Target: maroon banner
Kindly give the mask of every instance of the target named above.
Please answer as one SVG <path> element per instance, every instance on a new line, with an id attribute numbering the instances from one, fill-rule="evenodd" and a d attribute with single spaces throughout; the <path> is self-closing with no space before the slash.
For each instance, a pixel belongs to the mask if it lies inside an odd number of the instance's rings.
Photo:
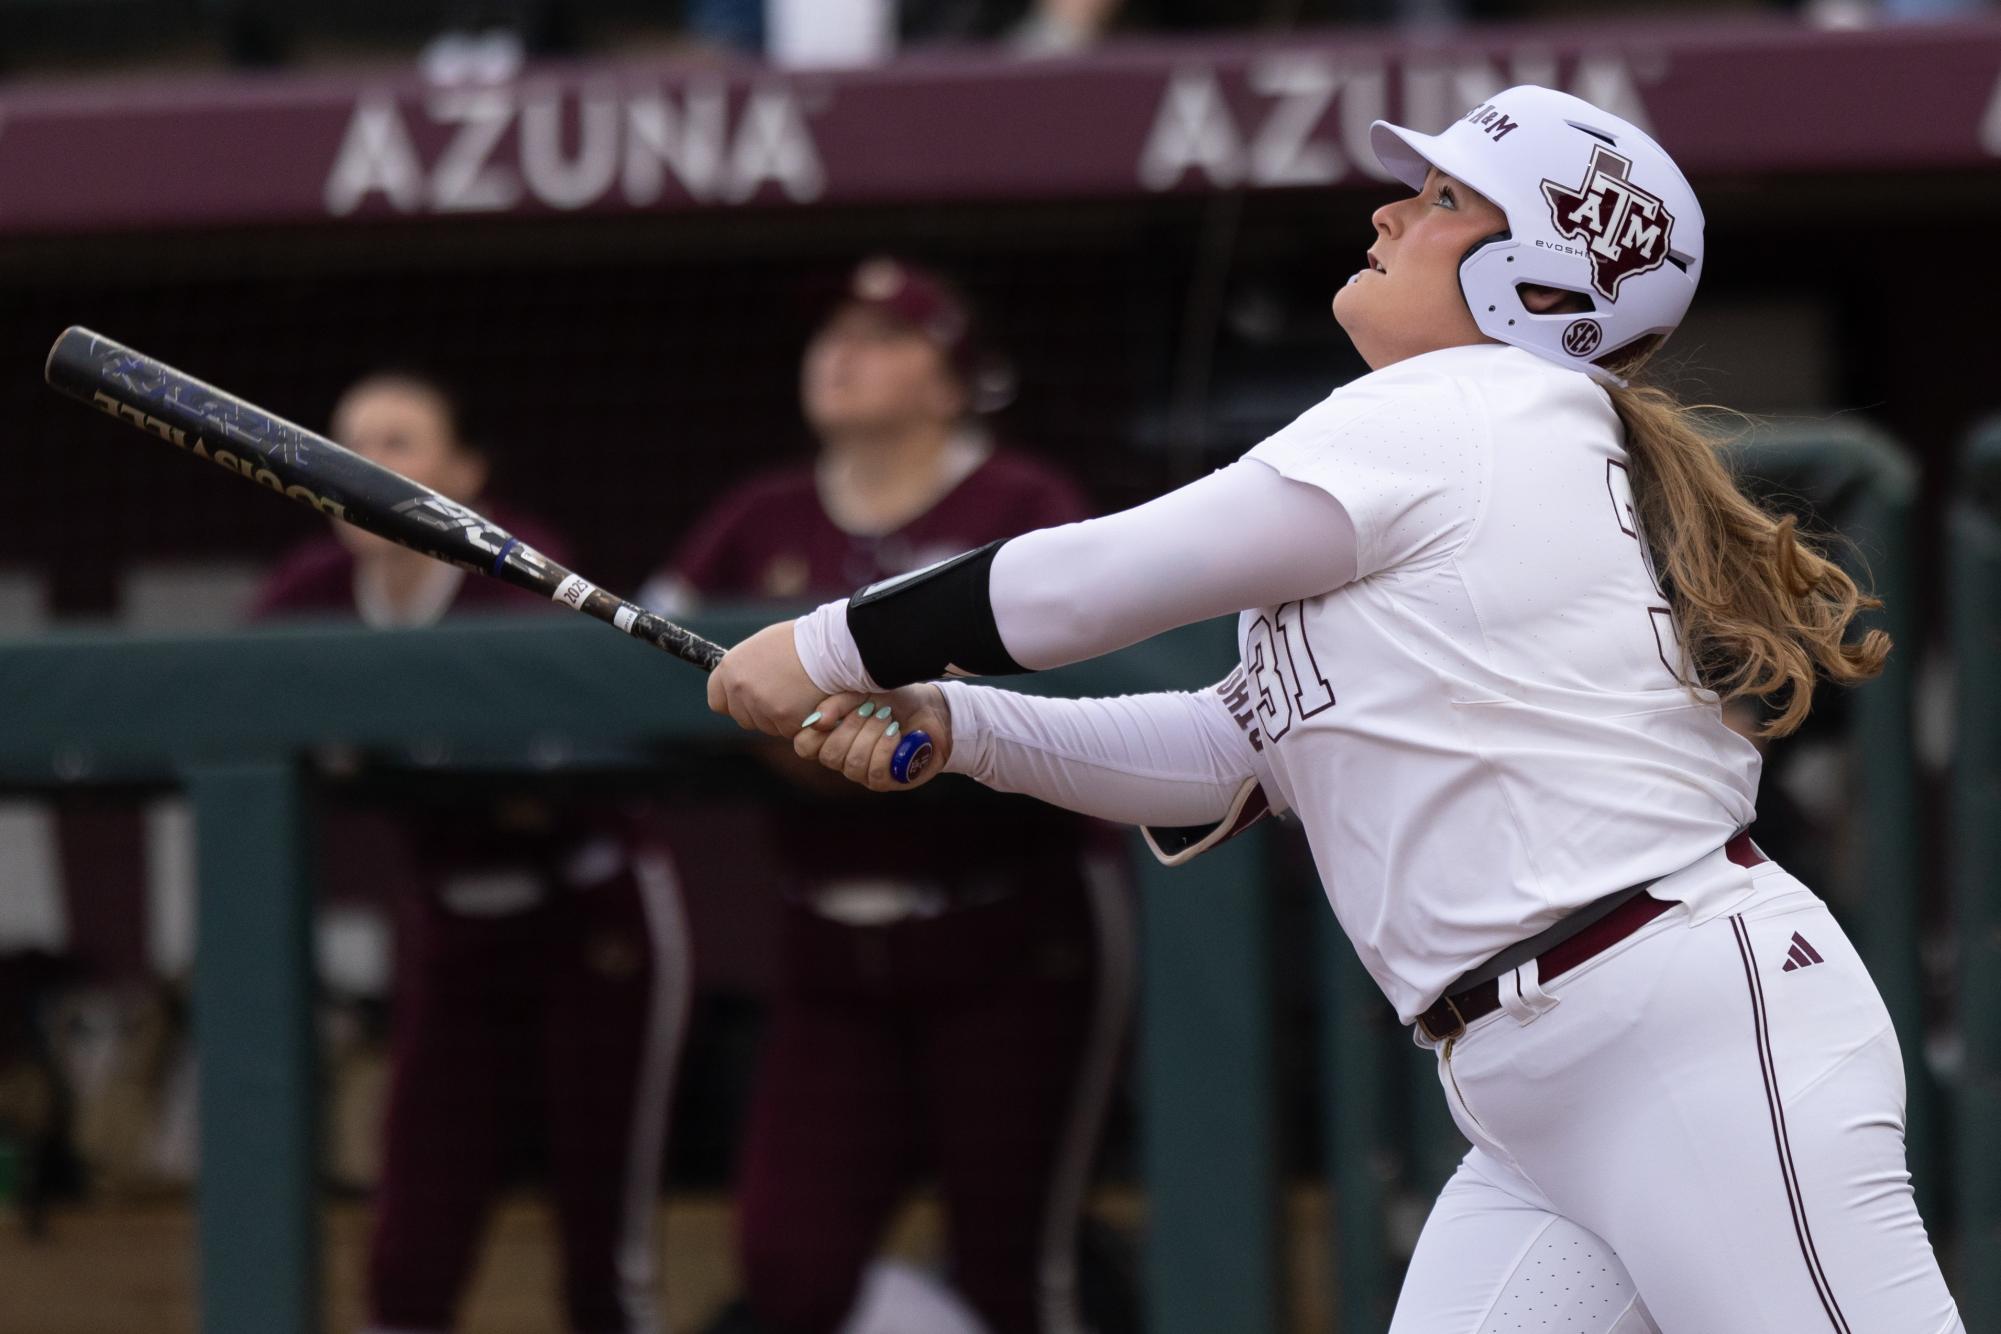
<path id="1" fill-rule="evenodd" d="M 1396 38 L 1335 32 L 1227 42 L 1126 42 L 1081 59 L 1025 63 L 998 55 L 917 56 L 865 72 L 794 73 L 747 63 L 583 63 L 535 68 L 508 85 L 440 88 L 403 75 L 270 76 L 104 85 L 0 85 L 0 233 L 297 222 L 350 218 L 786 207 L 871 202 L 1132 196 L 1180 189 L 1346 187 L 1378 178 L 1366 131 L 1378 116 L 1433 130 L 1503 86 L 1530 81 L 1570 90 L 1654 130 L 1691 175 L 1986 168 L 2001 162 L 2001 21 L 1835 33 L 1751 19 L 1675 25 L 1456 30 Z"/>

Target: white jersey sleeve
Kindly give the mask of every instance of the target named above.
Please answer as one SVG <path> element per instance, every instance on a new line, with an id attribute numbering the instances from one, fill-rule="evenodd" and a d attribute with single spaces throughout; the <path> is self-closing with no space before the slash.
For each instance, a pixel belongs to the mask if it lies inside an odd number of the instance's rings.
<path id="1" fill-rule="evenodd" d="M 1113 651 L 1171 629 L 1262 604 L 1325 593 L 1355 577 L 1354 531 L 1341 504 L 1316 488 L 1287 481 L 1276 467 L 1242 461 L 1137 507 L 1098 519 L 1030 533 L 1004 544 L 994 559 L 990 590 L 996 627 L 1015 662 L 1042 671 Z"/>
<path id="2" fill-rule="evenodd" d="M 1314 596 L 1345 584 L 1356 575 L 1354 531 L 1341 504 L 1314 486 L 1293 483 L 1263 463 L 1240 462 L 1140 506 L 1101 518 L 1028 533 L 1003 544 L 993 561 L 989 589 L 995 624 L 1011 657 L 1022 666 L 1041 671 L 1108 653 L 1171 629 L 1266 603 Z M 875 690 L 847 628 L 845 599 L 821 607 L 795 624 L 794 643 L 808 676 L 824 691 Z"/>
<path id="3" fill-rule="evenodd" d="M 1267 465 L 1284 477 L 1322 489 L 1339 502 L 1353 531 L 1357 577 L 1450 555 L 1471 535 L 1487 482 L 1489 421 L 1463 379 L 1414 368 L 1396 377 L 1367 377 L 1328 399 L 1251 450 L 1245 457 Z M 1273 598 L 1243 605 L 1267 605 L 1287 599 Z"/>

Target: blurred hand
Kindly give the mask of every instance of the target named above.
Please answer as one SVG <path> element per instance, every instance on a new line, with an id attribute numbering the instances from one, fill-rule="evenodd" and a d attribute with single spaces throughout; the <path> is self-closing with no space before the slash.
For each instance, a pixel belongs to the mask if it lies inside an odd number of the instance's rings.
<path id="1" fill-rule="evenodd" d="M 870 695 L 846 693 L 823 699 L 814 711 L 812 723 L 798 730 L 793 741 L 795 753 L 876 792 L 903 791 L 920 787 L 943 771 L 952 748 L 950 713 L 942 692 L 934 685 L 922 684 Z M 931 737 L 934 753 L 923 771 L 908 783 L 898 783 L 890 776 L 889 763 L 905 734 L 921 730 Z"/>
<path id="2" fill-rule="evenodd" d="M 711 710 L 728 715 L 742 727 L 777 737 L 790 737 L 800 728 L 801 722 L 825 695 L 807 675 L 800 662 L 794 645 L 793 622 L 789 620 L 764 628 L 730 650 L 708 678 L 707 701 Z"/>

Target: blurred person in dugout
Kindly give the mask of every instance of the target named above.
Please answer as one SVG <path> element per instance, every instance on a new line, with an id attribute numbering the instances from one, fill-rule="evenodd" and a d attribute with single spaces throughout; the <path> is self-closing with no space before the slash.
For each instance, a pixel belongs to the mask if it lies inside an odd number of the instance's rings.
<path id="1" fill-rule="evenodd" d="M 818 784 L 774 818 L 773 842 L 784 872 L 779 976 L 751 1106 L 736 1190 L 744 1299 L 716 1328 L 779 1334 L 896 1330 L 1021 1332 L 1078 1329 L 1074 1259 L 1082 1196 L 1113 1080 L 1131 998 L 1132 930 L 1116 844 L 1090 823 L 1002 796 L 1003 809 L 957 800 L 935 802 L 886 826 L 851 795 Z M 801 379 L 804 414 L 819 447 L 815 460 L 753 479 L 724 498 L 698 525 L 643 597 L 670 614 L 707 601 L 816 600 L 1039 526 L 1084 517 L 1079 490 L 1050 467 L 992 445 L 977 412 L 1005 397 L 1006 368 L 979 347 L 967 303 L 942 277 L 892 259 L 866 261 L 805 348 Z M 898 1205 L 924 1172 L 934 1174 L 948 1217 L 949 1293 L 904 1267 L 870 1265 Z M 999 853 L 977 833 L 986 819 L 1007 820 L 1012 835 Z"/>
<path id="2" fill-rule="evenodd" d="M 418 888 L 398 901 L 388 1103 L 367 1284 L 372 1330 L 385 1334 L 451 1330 L 489 1207 L 527 1150 L 544 1163 L 561 1239 L 564 1311 L 572 1334 L 632 1334 L 660 1329 L 652 1229 L 674 1071 L 683 1034 L 690 971 L 679 894 L 671 864 L 619 814 L 585 814 L 519 788 L 417 779 L 394 787 L 396 817 Z M 269 578 L 252 613 L 255 618 L 352 616 L 375 628 L 422 627 L 461 613 L 537 613 L 551 604 L 341 524 L 297 551 Z M 483 512 L 557 560 L 568 561 L 563 545 L 537 523 L 486 500 L 487 460 L 463 437 L 453 398 L 427 377 L 399 371 L 369 375 L 340 397 L 330 433 L 350 449 Z"/>

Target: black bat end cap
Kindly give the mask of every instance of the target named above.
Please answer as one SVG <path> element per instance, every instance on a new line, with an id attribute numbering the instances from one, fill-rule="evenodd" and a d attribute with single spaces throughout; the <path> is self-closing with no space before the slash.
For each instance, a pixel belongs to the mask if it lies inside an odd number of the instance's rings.
<path id="1" fill-rule="evenodd" d="M 45 382 L 55 386 L 57 378 L 57 362 L 67 348 L 86 352 L 90 346 L 102 340 L 102 336 L 83 326 L 75 325 L 64 330 L 54 342 L 45 361 L 44 372 Z"/>

